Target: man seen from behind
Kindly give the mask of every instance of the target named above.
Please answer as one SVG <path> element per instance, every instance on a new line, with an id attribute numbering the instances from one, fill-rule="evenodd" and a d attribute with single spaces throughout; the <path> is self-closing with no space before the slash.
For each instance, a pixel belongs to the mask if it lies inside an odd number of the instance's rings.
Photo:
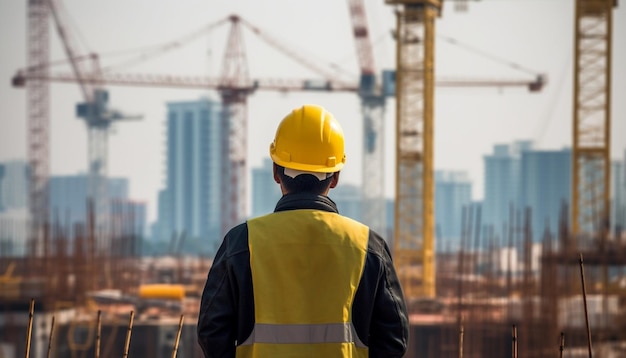
<path id="1" fill-rule="evenodd" d="M 226 234 L 210 269 L 202 297 L 197 329 L 198 339 L 206 357 L 268 357 L 316 357 L 329 358 L 366 357 L 402 357 L 406 352 L 408 340 L 408 318 L 405 304 L 388 246 L 382 238 L 363 224 L 339 214 L 335 204 L 327 195 L 338 184 L 340 172 L 346 162 L 343 129 L 330 112 L 318 105 L 304 105 L 288 114 L 278 126 L 274 140 L 270 146 L 270 155 L 274 163 L 273 176 L 283 194 L 273 213 L 249 220 L 233 228 Z"/>

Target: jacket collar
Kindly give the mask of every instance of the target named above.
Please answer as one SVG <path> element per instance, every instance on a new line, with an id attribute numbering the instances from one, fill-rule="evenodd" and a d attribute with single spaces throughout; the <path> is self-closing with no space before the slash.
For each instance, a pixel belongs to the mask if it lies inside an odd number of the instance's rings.
<path id="1" fill-rule="evenodd" d="M 302 193 L 285 194 L 278 202 L 275 209 L 275 212 L 302 209 L 311 209 L 339 213 L 335 203 L 327 196 L 304 192 Z"/>

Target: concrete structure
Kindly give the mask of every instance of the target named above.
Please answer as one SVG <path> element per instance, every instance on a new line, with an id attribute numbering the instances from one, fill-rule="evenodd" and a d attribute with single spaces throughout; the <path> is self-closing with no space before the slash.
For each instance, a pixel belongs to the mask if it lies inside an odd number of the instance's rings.
<path id="1" fill-rule="evenodd" d="M 611 216 L 610 220 L 611 228 L 611 232 L 614 237 L 620 236 L 624 236 L 624 231 L 626 227 L 626 152 L 625 150 L 623 160 L 616 160 L 612 162 L 611 175 Z"/>
<path id="2" fill-rule="evenodd" d="M 0 211 L 12 209 L 20 209 L 27 208 L 28 204 L 28 165 L 25 161 L 15 160 L 2 163 L 0 163 Z"/>
<path id="3" fill-rule="evenodd" d="M 534 242 L 540 242 L 547 228 L 555 238 L 557 234 L 563 203 L 571 204 L 571 150 L 566 148 L 561 150 L 530 150 L 522 153 L 520 179 L 520 208 L 531 208 L 532 237 Z"/>
<path id="4" fill-rule="evenodd" d="M 435 212 L 436 234 L 437 239 L 436 244 L 438 251 L 445 248 L 456 249 L 460 246 L 460 241 L 462 226 L 462 215 L 463 207 L 471 203 L 472 184 L 467 173 L 459 171 L 435 171 Z"/>
<path id="5" fill-rule="evenodd" d="M 221 215 L 220 196 L 221 161 L 227 159 L 222 154 L 220 133 L 221 105 L 207 97 L 195 101 L 173 102 L 167 104 L 167 147 L 166 178 L 165 189 L 159 196 L 158 225 L 155 225 L 155 239 L 169 241 L 172 236 L 185 235 L 187 243 L 196 242 L 201 253 L 213 256 L 221 239 L 220 234 Z"/>
<path id="6" fill-rule="evenodd" d="M 49 181 L 50 205 L 50 222 L 57 220 L 64 224 L 86 223 L 88 218 L 89 188 L 89 174 L 78 174 L 72 175 L 50 176 Z M 127 178 L 107 178 L 107 194 L 109 198 L 109 205 L 117 201 L 128 201 L 129 197 L 129 182 Z"/>
<path id="7" fill-rule="evenodd" d="M 363 202 L 360 187 L 350 184 L 340 182 L 335 189 L 330 189 L 329 196 L 337 205 L 340 214 L 361 222 L 363 216 L 362 208 Z"/>
<path id="8" fill-rule="evenodd" d="M 251 216 L 255 217 L 267 214 L 273 212 L 278 201 L 282 195 L 279 185 L 274 181 L 273 174 L 273 163 L 271 159 L 265 158 L 261 167 L 252 168 L 252 211 Z"/>
<path id="9" fill-rule="evenodd" d="M 533 147 L 531 141 L 519 141 L 512 144 L 503 144 L 495 145 L 492 154 L 484 156 L 484 195 L 482 217 L 482 223 L 488 226 L 492 226 L 496 229 L 501 228 L 503 224 L 509 222 L 509 213 L 511 206 L 518 208 L 520 204 L 520 178 L 521 162 L 520 160 L 522 152 L 530 150 Z"/>
<path id="10" fill-rule="evenodd" d="M 482 216 L 482 223 L 488 227 L 492 226 L 499 233 L 505 225 L 509 225 L 511 211 L 513 207 L 515 219 L 523 220 L 526 208 L 531 209 L 532 241 L 539 242 L 547 228 L 553 235 L 557 234 L 559 220 L 563 204 L 570 204 L 571 188 L 571 149 L 553 150 L 536 150 L 532 148 L 532 143 L 528 141 L 519 141 L 512 144 L 495 145 L 493 154 L 484 157 L 485 168 L 484 197 Z M 524 222 L 520 222 L 516 225 L 521 226 Z"/>
<path id="11" fill-rule="evenodd" d="M 25 255 L 27 251 L 27 244 L 29 224 L 29 215 L 28 208 L 22 208 L 20 209 L 11 209 L 0 212 L 0 258 L 4 257 L 15 256 L 21 257 Z"/>
<path id="12" fill-rule="evenodd" d="M 395 201 L 391 198 L 387 198 L 385 201 L 386 228 L 385 232 L 380 234 L 385 236 L 384 237 L 387 243 L 391 247 L 393 247 L 394 230 L 394 226 L 395 220 L 394 221 L 395 207 Z"/>

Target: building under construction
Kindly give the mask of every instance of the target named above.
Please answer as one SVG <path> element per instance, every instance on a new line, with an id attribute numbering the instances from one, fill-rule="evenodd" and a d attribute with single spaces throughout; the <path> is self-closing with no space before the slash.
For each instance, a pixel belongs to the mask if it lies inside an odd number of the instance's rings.
<path id="1" fill-rule="evenodd" d="M 621 357 L 626 351 L 626 235 L 610 236 L 602 252 L 596 245 L 579 246 L 575 251 L 569 232 L 568 215 L 562 215 L 559 233 L 546 231 L 540 243 L 531 242 L 530 210 L 510 213 L 512 220 L 501 232 L 480 226 L 480 206 L 473 206 L 464 211 L 461 250 L 442 253 L 437 256 L 437 297 L 408 299 L 411 316 L 411 339 L 408 357 L 544 357 L 558 354 L 564 348 L 564 357 L 586 357 L 590 345 L 598 357 Z M 76 227 L 70 237 L 58 223 L 46 228 L 44 255 L 22 257 L 2 256 L 0 271 L 2 317 L 0 330 L 2 354 L 9 357 L 18 356 L 26 349 L 30 301 L 34 300 L 34 317 L 30 345 L 33 356 L 43 356 L 49 348 L 57 357 L 92 357 L 98 346 L 102 356 L 122 354 L 132 312 L 132 337 L 127 348 L 131 355 L 162 357 L 169 356 L 174 348 L 181 316 L 185 318 L 178 342 L 178 355 L 186 357 L 202 357 L 194 335 L 200 296 L 211 262 L 208 258 L 171 255 L 156 257 L 140 257 L 133 232 L 113 231 L 111 245 L 107 251 L 96 248 L 92 224 Z M 125 227 L 120 216 L 118 228 Z"/>
<path id="2" fill-rule="evenodd" d="M 397 48 L 396 84 L 396 183 L 393 255 L 411 314 L 411 339 L 407 357 L 592 357 L 626 357 L 626 234 L 607 230 L 610 207 L 610 101 L 612 0 L 576 0 L 574 96 L 571 203 L 563 203 L 558 231 L 545 230 L 540 240 L 534 240 L 531 208 L 512 208 L 501 228 L 483 227 L 479 207 L 467 207 L 462 218 L 462 236 L 459 250 L 436 253 L 433 180 L 434 32 L 443 0 L 386 0 L 396 8 L 397 27 L 394 32 Z M 59 29 L 63 29 L 54 1 L 34 0 L 29 2 L 29 67 L 15 78 L 15 84 L 26 86 L 29 108 L 30 214 L 27 256 L 20 257 L 0 251 L 0 357 L 20 355 L 74 357 L 124 355 L 202 357 L 195 336 L 199 299 L 211 262 L 210 258 L 183 256 L 179 250 L 170 250 L 169 255 L 155 258 L 142 256 L 141 241 L 134 230 L 132 214 L 121 208 L 110 208 L 102 184 L 106 176 L 106 136 L 110 120 L 126 118 L 107 106 L 108 97 L 100 85 L 108 83 L 155 85 L 160 79 L 117 78 L 81 68 L 65 31 L 59 30 L 68 57 L 73 64 L 73 76 L 51 76 L 46 68 L 48 15 L 53 16 Z M 79 83 L 86 102 L 77 107 L 88 123 L 93 149 L 90 153 L 91 198 L 88 219 L 70 228 L 60 220 L 50 220 L 47 192 L 48 166 L 47 109 L 48 104 L 46 81 L 56 80 Z M 219 81 L 201 85 L 219 90 L 225 115 L 221 148 L 228 155 L 222 170 L 230 181 L 222 191 L 222 231 L 239 222 L 245 195 L 246 95 L 261 87 L 286 88 L 249 79 L 237 34 L 244 19 L 233 15 L 228 19 L 233 26 L 223 76 Z M 367 28 L 359 19 L 364 9 L 361 1 L 350 1 L 354 34 L 361 52 L 361 78 L 358 84 L 326 82 L 327 88 L 358 92 L 369 129 L 378 128 L 385 97 L 369 59 Z M 368 209 L 377 208 L 379 196 L 368 197 Z M 369 151 L 371 164 L 380 153 Z M 0 234 L 13 233 L 13 229 L 2 228 Z M 193 81 L 177 85 L 198 86 Z M 366 192 L 378 194 L 377 187 Z M 301 82 L 292 88 L 305 88 Z"/>

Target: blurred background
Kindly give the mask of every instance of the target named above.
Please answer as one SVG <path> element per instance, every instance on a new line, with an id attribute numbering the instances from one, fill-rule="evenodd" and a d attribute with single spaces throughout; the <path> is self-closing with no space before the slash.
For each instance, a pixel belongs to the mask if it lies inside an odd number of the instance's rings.
<path id="1" fill-rule="evenodd" d="M 0 2 L 0 102 L 4 119 L 0 125 L 0 356 L 14 357 L 29 347 L 33 355 L 72 356 L 93 356 L 99 341 L 103 356 L 122 352 L 131 310 L 135 315 L 131 353 L 155 357 L 170 356 L 180 332 L 179 357 L 202 356 L 194 339 L 198 300 L 212 260 L 226 230 L 248 218 L 272 212 L 281 192 L 272 179 L 268 149 L 279 121 L 294 108 L 308 102 L 323 105 L 342 123 L 348 160 L 339 187 L 329 193 L 342 214 L 363 221 L 388 240 L 412 315 L 410 357 L 504 356 L 519 348 L 520 358 L 558 354 L 561 331 L 567 337 L 563 357 L 587 356 L 616 357 L 626 354 L 626 280 L 626 233 L 626 69 L 626 9 L 615 0 L 482 0 L 478 1 L 364 0 L 296 2 L 284 0 L 256 1 L 33 0 Z M 31 342 L 27 342 L 29 303 L 34 298 L 36 311 Z M 586 295 L 582 295 L 582 272 L 586 272 Z M 101 343 L 95 336 L 102 326 Z"/>

